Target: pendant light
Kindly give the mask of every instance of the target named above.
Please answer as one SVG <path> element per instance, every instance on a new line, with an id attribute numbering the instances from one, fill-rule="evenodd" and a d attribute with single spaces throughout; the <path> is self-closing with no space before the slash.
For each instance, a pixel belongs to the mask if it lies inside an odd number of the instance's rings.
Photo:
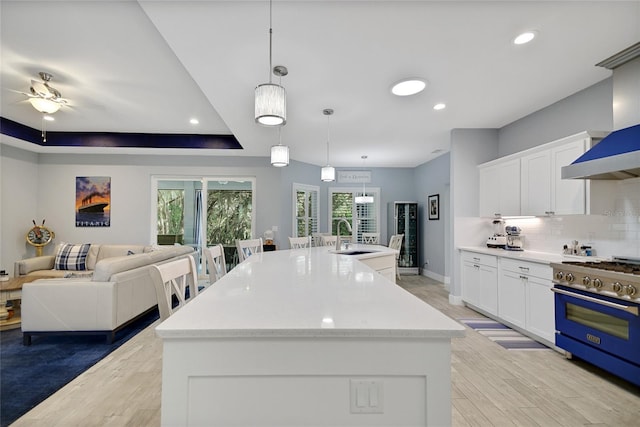
<path id="1" fill-rule="evenodd" d="M 266 126 L 283 126 L 286 122 L 286 91 L 281 85 L 272 83 L 272 73 L 278 76 L 283 76 L 287 74 L 287 69 L 283 66 L 277 66 L 272 69 L 272 1 L 270 0 L 269 5 L 269 83 L 260 84 L 255 89 L 255 121 L 259 124 Z"/>
<path id="2" fill-rule="evenodd" d="M 324 109 L 323 112 L 324 115 L 327 116 L 327 165 L 321 169 L 321 180 L 325 182 L 330 182 L 335 181 L 335 168 L 329 165 L 329 117 L 334 113 L 334 109 Z"/>
<path id="3" fill-rule="evenodd" d="M 358 204 L 364 204 L 373 203 L 374 199 L 372 195 L 367 196 L 366 193 L 365 183 L 363 179 L 363 188 L 362 195 L 360 196 L 355 197 L 355 203 Z M 363 159 L 363 167 L 368 156 L 364 155 L 360 157 Z"/>
<path id="4" fill-rule="evenodd" d="M 271 162 L 272 166 L 277 167 L 286 167 L 289 163 L 289 147 L 282 145 L 281 138 L 281 131 L 282 127 L 278 127 L 278 132 L 279 144 L 271 147 Z"/>

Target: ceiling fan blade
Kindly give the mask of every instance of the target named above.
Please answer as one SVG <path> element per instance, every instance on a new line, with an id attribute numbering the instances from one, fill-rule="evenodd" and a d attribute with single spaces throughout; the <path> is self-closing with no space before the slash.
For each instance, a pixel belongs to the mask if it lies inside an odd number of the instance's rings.
<path id="1" fill-rule="evenodd" d="M 48 87 L 45 83 L 36 81 L 35 80 L 31 80 L 31 85 L 30 89 L 33 94 L 39 96 L 43 98 L 50 98 L 52 97 L 52 93 L 50 91 Z"/>

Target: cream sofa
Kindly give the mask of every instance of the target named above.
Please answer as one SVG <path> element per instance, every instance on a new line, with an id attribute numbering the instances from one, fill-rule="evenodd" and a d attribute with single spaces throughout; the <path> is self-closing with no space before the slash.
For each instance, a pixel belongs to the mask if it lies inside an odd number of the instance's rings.
<path id="1" fill-rule="evenodd" d="M 109 342 L 113 341 L 116 331 L 157 306 L 155 289 L 148 272 L 150 266 L 186 256 L 193 253 L 193 248 L 186 246 L 167 246 L 159 247 L 136 245 L 92 245 L 86 259 L 86 271 L 53 270 L 55 256 L 45 256 L 22 260 L 14 263 L 15 276 L 57 277 L 25 283 L 22 290 L 22 320 L 23 344 L 30 345 L 32 335 L 63 333 L 106 334 Z"/>

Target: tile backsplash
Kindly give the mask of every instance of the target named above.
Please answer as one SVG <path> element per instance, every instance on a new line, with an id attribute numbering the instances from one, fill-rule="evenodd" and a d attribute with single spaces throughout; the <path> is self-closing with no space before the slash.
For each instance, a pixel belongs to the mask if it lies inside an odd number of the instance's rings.
<path id="1" fill-rule="evenodd" d="M 546 252 L 561 253 L 564 245 L 570 245 L 571 241 L 578 240 L 581 245 L 591 245 L 595 251 L 594 255 L 608 257 L 614 255 L 640 257 L 640 181 L 636 179 L 622 181 L 618 184 L 621 190 L 610 211 L 606 211 L 604 215 L 576 215 L 543 217 L 527 219 L 512 219 L 506 220 L 506 225 L 516 225 L 520 227 L 525 238 L 525 249 Z"/>

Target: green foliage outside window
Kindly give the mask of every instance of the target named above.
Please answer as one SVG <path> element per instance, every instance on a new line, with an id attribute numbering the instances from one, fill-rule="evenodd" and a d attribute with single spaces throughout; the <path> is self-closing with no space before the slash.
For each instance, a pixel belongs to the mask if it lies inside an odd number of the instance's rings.
<path id="1" fill-rule="evenodd" d="M 337 236 L 337 228 L 338 220 L 342 218 L 346 218 L 352 226 L 352 217 L 353 195 L 352 193 L 336 193 L 338 192 L 332 194 L 332 206 L 333 210 L 332 215 L 331 233 Z M 340 223 L 340 236 L 351 235 L 344 223 Z"/>
<path id="2" fill-rule="evenodd" d="M 180 189 L 176 190 L 158 189 L 158 204 L 157 233 L 160 235 L 184 235 L 184 190 Z"/>
<path id="3" fill-rule="evenodd" d="M 207 245 L 220 244 L 231 246 L 235 244 L 236 239 L 251 239 L 252 207 L 252 190 L 209 190 L 207 196 Z"/>

